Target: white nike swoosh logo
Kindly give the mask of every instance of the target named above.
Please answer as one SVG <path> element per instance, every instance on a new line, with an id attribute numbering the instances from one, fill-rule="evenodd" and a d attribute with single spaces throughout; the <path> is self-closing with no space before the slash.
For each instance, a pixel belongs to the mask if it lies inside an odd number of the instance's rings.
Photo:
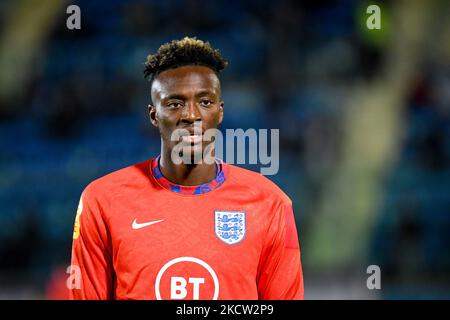
<path id="1" fill-rule="evenodd" d="M 164 221 L 164 219 L 160 220 L 152 221 L 144 223 L 137 223 L 137 222 L 135 218 L 132 224 L 132 229 L 136 230 L 139 229 L 155 224 L 160 222 Z"/>

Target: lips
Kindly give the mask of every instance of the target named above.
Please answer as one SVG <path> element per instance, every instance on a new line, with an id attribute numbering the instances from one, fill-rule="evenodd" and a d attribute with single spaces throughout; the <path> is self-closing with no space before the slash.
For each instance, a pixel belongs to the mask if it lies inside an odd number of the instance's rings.
<path id="1" fill-rule="evenodd" d="M 181 135 L 181 138 L 184 143 L 191 144 L 196 144 L 201 143 L 203 133 L 201 128 L 193 127 L 189 127 L 191 128 L 187 128 L 183 129 L 186 131 Z"/>
<path id="2" fill-rule="evenodd" d="M 188 135 L 182 136 L 182 139 L 183 143 L 190 144 L 197 144 L 201 143 L 202 139 L 202 135 L 198 135 L 196 134 L 194 135 Z"/>

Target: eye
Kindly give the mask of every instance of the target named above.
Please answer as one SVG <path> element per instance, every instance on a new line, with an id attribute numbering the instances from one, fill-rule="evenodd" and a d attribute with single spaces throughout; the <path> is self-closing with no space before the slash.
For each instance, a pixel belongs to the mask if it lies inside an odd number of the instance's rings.
<path id="1" fill-rule="evenodd" d="M 213 102 L 210 100 L 203 100 L 199 103 L 203 106 L 206 107 L 210 106 Z"/>
<path id="2" fill-rule="evenodd" d="M 179 102 L 173 101 L 175 102 L 170 102 L 166 105 L 170 108 L 179 108 L 183 106 L 181 102 Z"/>

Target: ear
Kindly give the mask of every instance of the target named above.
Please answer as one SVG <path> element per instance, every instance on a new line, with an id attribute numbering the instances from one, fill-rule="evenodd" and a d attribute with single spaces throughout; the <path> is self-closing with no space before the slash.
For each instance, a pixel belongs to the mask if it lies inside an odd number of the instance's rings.
<path id="1" fill-rule="evenodd" d="M 150 104 L 148 106 L 148 111 L 150 118 L 150 120 L 153 126 L 158 127 L 158 121 L 156 115 L 156 107 Z"/>
<path id="2" fill-rule="evenodd" d="M 219 126 L 222 123 L 224 114 L 224 102 L 222 99 L 219 103 Z"/>

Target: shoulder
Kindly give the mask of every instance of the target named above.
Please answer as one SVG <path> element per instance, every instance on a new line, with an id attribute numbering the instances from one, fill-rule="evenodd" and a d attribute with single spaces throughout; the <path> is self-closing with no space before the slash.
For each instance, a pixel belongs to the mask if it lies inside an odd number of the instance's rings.
<path id="1" fill-rule="evenodd" d="M 289 196 L 276 184 L 268 178 L 264 176 L 258 172 L 253 171 L 233 165 L 226 164 L 224 165 L 228 166 L 230 178 L 233 182 L 238 184 L 243 185 L 247 188 L 256 192 L 261 193 L 265 196 L 270 198 L 274 198 L 279 201 L 283 204 L 291 205 L 292 202 Z"/>
<path id="2" fill-rule="evenodd" d="M 131 165 L 132 166 L 125 167 L 100 177 L 94 180 L 87 185 L 83 192 L 83 197 L 104 197 L 108 195 L 113 195 L 121 189 L 127 187 L 148 181 L 150 159 L 146 161 Z"/>

